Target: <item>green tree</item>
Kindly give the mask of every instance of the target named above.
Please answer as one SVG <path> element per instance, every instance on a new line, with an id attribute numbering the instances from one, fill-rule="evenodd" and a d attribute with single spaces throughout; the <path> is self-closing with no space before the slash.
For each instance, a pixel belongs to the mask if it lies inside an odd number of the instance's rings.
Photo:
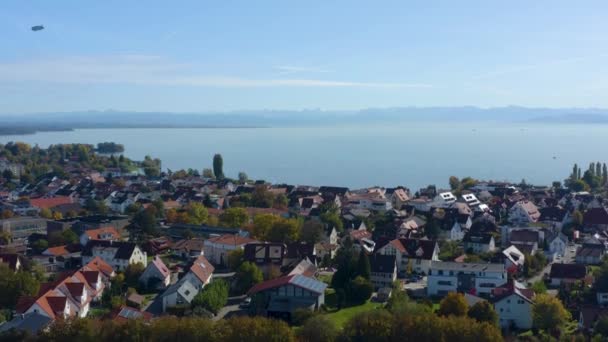
<path id="1" fill-rule="evenodd" d="M 442 299 L 440 303 L 440 307 L 437 313 L 443 316 L 448 316 L 452 315 L 457 316 L 466 316 L 468 310 L 468 306 L 466 301 L 463 295 L 459 293 L 453 292 L 449 292 L 447 296 Z"/>
<path id="2" fill-rule="evenodd" d="M 357 268 L 359 276 L 360 276 L 367 280 L 370 280 L 371 276 L 371 266 L 370 261 L 368 256 L 365 252 L 363 248 L 361 248 L 358 260 L 358 266 Z"/>
<path id="3" fill-rule="evenodd" d="M 129 264 L 125 269 L 124 273 L 125 279 L 125 283 L 126 283 L 128 287 L 137 287 L 139 283 L 139 278 L 143 273 L 145 269 L 145 266 L 141 263 L 136 263 L 134 264 Z"/>
<path id="4" fill-rule="evenodd" d="M 586 182 L 581 179 L 578 179 L 571 182 L 569 182 L 568 186 L 569 190 L 576 192 L 578 192 L 586 190 L 588 186 Z"/>
<path id="5" fill-rule="evenodd" d="M 207 209 L 201 203 L 195 202 L 190 202 L 186 208 L 186 211 L 188 215 L 188 224 L 200 225 L 206 223 L 208 219 L 208 213 Z"/>
<path id="6" fill-rule="evenodd" d="M 387 341 L 391 340 L 393 328 L 393 317 L 388 311 L 380 309 L 360 313 L 356 315 L 347 322 L 343 329 L 342 335 L 349 341 Z"/>
<path id="7" fill-rule="evenodd" d="M 224 178 L 223 165 L 223 159 L 221 155 L 222 154 L 215 154 L 213 158 L 213 171 L 215 178 L 219 179 L 223 179 Z"/>
<path id="8" fill-rule="evenodd" d="M 608 168 L 606 164 L 607 163 L 603 163 L 602 168 L 602 185 L 608 185 Z"/>
<path id="9" fill-rule="evenodd" d="M 540 280 L 533 283 L 531 288 L 535 293 L 536 294 L 544 294 L 547 292 L 547 288 L 544 282 L 545 281 Z"/>
<path id="10" fill-rule="evenodd" d="M 267 189 L 266 185 L 257 185 L 252 193 L 251 204 L 255 207 L 266 208 L 272 208 L 275 200 L 275 195 Z"/>
<path id="11" fill-rule="evenodd" d="M 245 183 L 248 181 L 248 175 L 244 172 L 239 172 L 238 175 L 239 182 L 244 184 Z"/>
<path id="12" fill-rule="evenodd" d="M 215 177 L 215 176 L 212 169 L 206 168 L 204 168 L 202 172 L 202 176 L 205 178 L 210 179 L 214 179 Z"/>
<path id="13" fill-rule="evenodd" d="M 0 262 L 0 308 L 13 308 L 20 297 L 27 296 L 32 296 L 38 293 L 40 282 L 31 272 L 25 271 L 21 271 L 15 272 L 9 268 L 6 264 Z"/>
<path id="14" fill-rule="evenodd" d="M 301 228 L 301 239 L 306 242 L 312 244 L 319 242 L 323 239 L 324 232 L 324 228 L 323 224 L 315 220 L 309 220 L 304 222 Z"/>
<path id="15" fill-rule="evenodd" d="M 336 340 L 339 334 L 339 331 L 334 321 L 323 315 L 317 315 L 305 321 L 304 325 L 298 330 L 298 335 L 301 341 L 306 342 L 316 342 L 320 341 L 331 342 Z"/>
<path id="16" fill-rule="evenodd" d="M 300 221 L 296 219 L 290 219 L 280 218 L 275 222 L 274 222 L 267 237 L 268 240 L 272 242 L 279 242 L 288 243 L 295 242 L 299 240 L 300 232 Z"/>
<path id="17" fill-rule="evenodd" d="M 350 302 L 354 304 L 362 304 L 366 302 L 371 296 L 373 292 L 373 286 L 369 280 L 362 277 L 362 276 L 358 276 L 350 281 L 349 287 L 347 290 L 347 297 Z"/>
<path id="18" fill-rule="evenodd" d="M 35 253 L 39 254 L 46 250 L 47 249 L 49 245 L 47 240 L 43 239 L 39 239 L 32 243 L 32 247 Z"/>
<path id="19" fill-rule="evenodd" d="M 229 286 L 227 282 L 221 279 L 218 279 L 205 286 L 202 291 L 197 294 L 193 300 L 191 304 L 193 308 L 198 306 L 203 308 L 215 314 L 217 314 L 221 308 L 225 306 L 228 300 L 229 290 Z"/>
<path id="20" fill-rule="evenodd" d="M 532 311 L 533 325 L 538 329 L 546 331 L 551 331 L 556 327 L 562 326 L 571 319 L 570 313 L 564 308 L 562 303 L 559 299 L 546 294 L 540 294 L 535 297 L 535 301 L 532 307 Z"/>
<path id="21" fill-rule="evenodd" d="M 608 336 L 608 316 L 604 315 L 599 317 L 595 323 L 594 328 L 594 333 L 604 337 Z"/>
<path id="22" fill-rule="evenodd" d="M 440 227 L 436 219 L 435 218 L 431 216 L 425 226 L 425 232 L 426 236 L 430 239 L 437 239 L 441 231 Z"/>
<path id="23" fill-rule="evenodd" d="M 227 258 L 227 265 L 231 270 L 236 271 L 241 265 L 244 261 L 244 251 L 241 249 L 236 249 L 228 253 Z"/>
<path id="24" fill-rule="evenodd" d="M 280 219 L 280 217 L 276 215 L 272 214 L 258 214 L 254 216 L 253 223 L 253 234 L 255 238 L 262 240 L 267 240 L 271 230 L 274 223 Z"/>
<path id="25" fill-rule="evenodd" d="M 225 210 L 220 214 L 219 219 L 219 224 L 224 227 L 232 227 L 237 228 L 242 227 L 248 222 L 249 218 L 247 211 L 244 208 L 235 207 L 229 208 Z"/>
<path id="26" fill-rule="evenodd" d="M 152 206 L 148 206 L 147 208 L 139 212 L 134 216 L 132 221 L 134 225 L 140 229 L 144 233 L 150 235 L 154 235 L 158 232 L 157 219 L 157 212 L 156 207 Z"/>
<path id="27" fill-rule="evenodd" d="M 572 223 L 578 228 L 580 228 L 582 226 L 584 218 L 582 213 L 578 210 L 574 210 L 572 214 Z"/>
<path id="28" fill-rule="evenodd" d="M 483 300 L 474 304 L 468 311 L 468 316 L 473 319 L 477 320 L 479 322 L 487 322 L 493 325 L 498 326 L 498 315 L 491 304 L 487 301 Z"/>
<path id="29" fill-rule="evenodd" d="M 460 189 L 460 185 L 461 186 L 459 178 L 455 176 L 450 176 L 449 179 L 449 183 L 451 190 L 455 191 Z"/>
<path id="30" fill-rule="evenodd" d="M 235 275 L 236 281 L 236 287 L 239 292 L 243 293 L 249 290 L 253 286 L 263 281 L 263 275 L 260 269 L 254 264 L 246 261 L 241 264 L 237 271 Z"/>

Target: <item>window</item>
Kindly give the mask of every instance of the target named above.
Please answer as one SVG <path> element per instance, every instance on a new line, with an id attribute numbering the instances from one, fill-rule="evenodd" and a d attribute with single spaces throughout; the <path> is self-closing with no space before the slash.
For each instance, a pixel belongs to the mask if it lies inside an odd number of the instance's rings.
<path id="1" fill-rule="evenodd" d="M 438 273 L 438 275 L 443 275 L 443 270 L 439 270 Z"/>
<path id="2" fill-rule="evenodd" d="M 447 286 L 451 286 L 452 284 L 452 282 L 451 281 L 441 280 L 443 281 L 438 281 L 437 283 L 438 285 Z"/>

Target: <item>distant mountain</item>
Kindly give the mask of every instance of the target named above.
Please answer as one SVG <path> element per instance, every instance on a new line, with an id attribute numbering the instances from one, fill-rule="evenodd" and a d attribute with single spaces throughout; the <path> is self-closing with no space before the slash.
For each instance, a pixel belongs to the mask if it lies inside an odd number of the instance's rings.
<path id="1" fill-rule="evenodd" d="M 272 127 L 303 126 L 369 123 L 406 122 L 524 122 L 557 123 L 608 123 L 608 109 L 580 108 L 561 109 L 520 107 L 514 106 L 493 108 L 465 107 L 419 107 L 373 108 L 356 111 L 328 111 L 316 110 L 284 111 L 274 110 L 188 113 L 150 112 L 135 112 L 111 110 L 99 111 L 44 113 L 17 115 L 0 115 L 0 134 L 17 134 L 32 133 L 36 131 L 63 130 L 82 128 L 140 128 L 163 127 L 189 128 L 204 127 Z"/>

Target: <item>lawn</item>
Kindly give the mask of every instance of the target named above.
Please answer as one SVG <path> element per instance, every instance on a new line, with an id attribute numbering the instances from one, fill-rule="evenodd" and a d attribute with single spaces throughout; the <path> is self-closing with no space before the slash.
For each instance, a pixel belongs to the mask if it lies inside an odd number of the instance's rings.
<path id="1" fill-rule="evenodd" d="M 365 302 L 367 303 L 357 306 L 349 307 L 326 314 L 326 318 L 327 317 L 334 321 L 334 322 L 339 329 L 342 329 L 346 322 L 351 318 L 357 314 L 368 311 L 374 310 L 382 307 L 383 305 L 378 303 L 374 303 L 370 301 Z"/>

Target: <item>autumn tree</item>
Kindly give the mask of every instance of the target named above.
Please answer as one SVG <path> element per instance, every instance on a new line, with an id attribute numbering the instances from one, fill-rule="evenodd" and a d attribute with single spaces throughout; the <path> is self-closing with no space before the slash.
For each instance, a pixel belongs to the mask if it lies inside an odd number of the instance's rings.
<path id="1" fill-rule="evenodd" d="M 325 341 L 330 342 L 335 341 L 339 334 L 339 331 L 334 321 L 323 315 L 317 315 L 305 321 L 304 325 L 300 329 L 298 332 L 298 335 L 301 341 L 306 342 L 310 342 Z"/>
<path id="2" fill-rule="evenodd" d="M 532 315 L 534 327 L 541 330 L 552 331 L 555 327 L 559 327 L 561 326 L 571 319 L 571 315 L 564 307 L 562 303 L 558 298 L 545 294 L 540 294 L 535 297 L 535 301 L 532 307 Z"/>
<path id="3" fill-rule="evenodd" d="M 468 307 L 467 303 L 463 295 L 459 293 L 453 292 L 449 292 L 447 296 L 442 299 L 440 303 L 440 307 L 437 313 L 443 316 L 448 316 L 452 315 L 457 316 L 467 316 Z"/>
<path id="4" fill-rule="evenodd" d="M 474 304 L 468 311 L 468 316 L 473 319 L 477 320 L 479 322 L 487 322 L 493 325 L 498 326 L 498 315 L 492 305 L 487 301 L 483 300 Z"/>
<path id="5" fill-rule="evenodd" d="M 236 281 L 236 287 L 239 292 L 243 293 L 249 290 L 253 286 L 263 281 L 263 275 L 260 269 L 254 264 L 246 261 L 241 264 L 237 271 L 235 275 Z"/>
<path id="6" fill-rule="evenodd" d="M 221 308 L 225 306 L 228 300 L 229 290 L 229 286 L 227 282 L 221 279 L 217 279 L 212 282 L 204 287 L 202 291 L 197 294 L 194 298 L 191 304 L 193 308 L 197 307 L 201 307 L 215 314 L 217 314 Z"/>
<path id="7" fill-rule="evenodd" d="M 247 211 L 244 208 L 234 207 L 233 208 L 229 208 L 225 210 L 220 214 L 219 218 L 219 222 L 220 226 L 225 227 L 230 227 L 239 228 L 244 226 L 248 222 L 249 218 Z"/>

